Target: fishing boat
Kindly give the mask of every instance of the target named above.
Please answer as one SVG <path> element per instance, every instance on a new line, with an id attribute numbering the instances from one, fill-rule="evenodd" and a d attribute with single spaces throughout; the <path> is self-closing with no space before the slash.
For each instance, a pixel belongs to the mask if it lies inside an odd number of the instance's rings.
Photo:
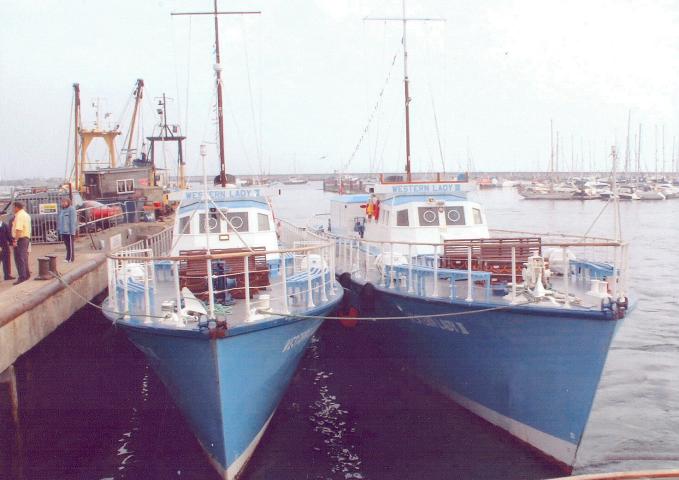
<path id="1" fill-rule="evenodd" d="M 202 146 L 204 190 L 181 190 L 170 195 L 178 203 L 174 226 L 157 235 L 113 252 L 108 256 L 108 296 L 102 307 L 107 317 L 125 332 L 134 345 L 144 353 L 184 416 L 214 468 L 224 480 L 237 478 L 253 453 L 290 382 L 305 349 L 325 316 L 336 308 L 344 293 L 334 278 L 332 244 L 324 239 L 275 220 L 269 199 L 271 193 L 263 189 L 228 186 L 221 142 L 219 185 L 208 189 L 205 165 L 206 147 Z M 219 126 L 222 133 L 222 105 L 219 101 Z M 222 85 L 217 68 L 217 89 Z M 217 32 L 217 7 L 215 2 L 215 28 Z M 219 45 L 217 41 L 216 56 L 219 65 Z"/>
<path id="2" fill-rule="evenodd" d="M 627 280 L 627 244 L 616 237 L 611 239 L 492 230 L 483 205 L 467 199 L 468 175 L 454 176 L 439 174 L 414 181 L 411 171 L 410 138 L 406 137 L 406 174 L 384 177 L 367 195 L 336 196 L 331 203 L 329 236 L 337 241 L 337 274 L 346 291 L 341 310 L 343 323 L 372 338 L 377 350 L 456 402 L 550 458 L 568 471 L 572 469 L 613 337 L 629 308 Z M 405 98 L 409 100 L 407 68 L 404 76 Z M 403 46 L 406 59 L 404 19 Z M 405 102 L 406 126 L 409 111 Z"/>

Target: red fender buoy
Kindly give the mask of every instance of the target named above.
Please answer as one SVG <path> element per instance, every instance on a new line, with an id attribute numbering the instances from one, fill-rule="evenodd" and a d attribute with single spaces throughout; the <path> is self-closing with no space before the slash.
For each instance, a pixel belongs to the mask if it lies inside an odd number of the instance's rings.
<path id="1" fill-rule="evenodd" d="M 338 312 L 340 317 L 340 323 L 346 328 L 351 328 L 355 327 L 358 322 L 357 318 L 359 314 L 359 312 L 357 308 L 353 306 L 350 306 L 347 311 L 342 311 Z"/>

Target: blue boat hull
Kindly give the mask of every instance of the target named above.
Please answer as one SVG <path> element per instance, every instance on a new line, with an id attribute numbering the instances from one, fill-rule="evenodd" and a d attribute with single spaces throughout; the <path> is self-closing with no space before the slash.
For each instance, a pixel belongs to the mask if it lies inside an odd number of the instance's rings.
<path id="1" fill-rule="evenodd" d="M 358 307 L 362 316 L 401 316 L 413 318 L 359 323 L 357 333 L 364 332 L 371 337 L 384 354 L 400 362 L 420 378 L 461 405 L 540 451 L 570 471 L 588 419 L 610 344 L 620 322 L 601 312 L 579 312 L 558 308 L 515 307 L 511 309 L 469 314 L 464 313 L 497 305 L 456 303 L 426 299 L 384 289 L 376 289 L 361 293 L 363 285 L 353 281 L 345 303 Z M 447 313 L 463 313 L 457 316 L 431 317 L 426 316 Z"/>
<path id="2" fill-rule="evenodd" d="M 211 338 L 208 332 L 186 331 L 145 325 L 140 322 L 118 322 L 130 339 L 146 356 L 184 415 L 211 462 L 223 478 L 232 479 L 237 477 L 254 451 L 291 379 L 310 339 L 322 323 L 322 319 L 278 318 L 229 330 L 225 338 Z M 335 301 L 311 310 L 305 314 L 322 317 L 334 310 L 341 297 Z"/>

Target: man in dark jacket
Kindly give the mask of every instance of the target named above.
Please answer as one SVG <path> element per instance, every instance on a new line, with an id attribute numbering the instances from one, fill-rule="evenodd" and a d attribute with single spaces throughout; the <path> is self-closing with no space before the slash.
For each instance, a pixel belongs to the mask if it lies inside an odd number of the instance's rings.
<path id="1" fill-rule="evenodd" d="M 15 279 L 11 275 L 11 258 L 10 249 L 12 242 L 10 219 L 4 220 L 0 219 L 0 260 L 3 268 L 4 280 L 8 280 Z"/>

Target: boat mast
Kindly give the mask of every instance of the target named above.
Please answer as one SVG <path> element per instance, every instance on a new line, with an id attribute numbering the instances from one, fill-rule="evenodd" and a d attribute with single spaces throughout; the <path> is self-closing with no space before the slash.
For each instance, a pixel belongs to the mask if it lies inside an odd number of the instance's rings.
<path id="1" fill-rule="evenodd" d="M 221 69 L 219 43 L 219 28 L 218 15 L 235 15 L 260 14 L 260 11 L 230 11 L 222 12 L 218 11 L 218 7 L 217 0 L 214 0 L 214 8 L 212 12 L 175 12 L 171 13 L 172 16 L 193 15 L 213 15 L 214 19 L 215 39 L 215 78 L 217 91 L 218 141 L 220 163 L 220 167 L 219 182 L 222 187 L 226 187 L 226 175 L 225 160 L 224 137 L 223 114 L 223 101 L 221 75 Z"/>
<path id="2" fill-rule="evenodd" d="M 405 0 L 402 1 L 403 24 L 403 36 L 402 38 L 403 42 L 404 80 L 404 96 L 405 112 L 406 156 L 406 174 L 407 182 L 411 182 L 412 178 L 411 169 L 410 137 L 410 135 L 409 102 L 410 104 L 409 89 L 409 81 L 407 67 L 407 47 L 406 34 L 407 30 L 406 26 L 407 22 L 405 4 Z"/>
<path id="3" fill-rule="evenodd" d="M 135 100 L 131 123 L 129 131 L 129 135 L 127 149 L 126 162 L 126 166 L 130 166 L 132 163 L 132 159 L 133 155 L 132 148 L 133 141 L 135 137 L 135 126 L 137 119 L 139 110 L 139 106 L 143 97 L 143 91 L 144 83 L 143 79 L 137 79 L 136 87 L 133 93 Z"/>
<path id="4" fill-rule="evenodd" d="M 80 90 L 78 82 L 73 84 L 75 98 L 74 101 L 74 159 L 75 165 L 74 169 L 75 185 L 76 191 L 80 191 L 81 183 L 79 164 L 79 146 L 80 124 Z"/>
<path id="5" fill-rule="evenodd" d="M 217 98 L 218 106 L 217 110 L 218 118 L 218 132 L 220 167 L 219 181 L 222 187 L 226 186 L 225 152 L 224 145 L 223 107 L 222 87 L 221 76 L 221 70 L 219 33 L 219 24 L 217 4 L 217 0 L 214 0 L 214 18 L 215 40 L 215 55 L 216 63 L 214 67 L 217 92 Z"/>
<path id="6" fill-rule="evenodd" d="M 383 18 L 371 17 L 365 17 L 364 20 L 383 21 L 383 22 L 392 21 L 397 21 L 402 22 L 403 30 L 402 40 L 403 48 L 404 76 L 404 95 L 405 117 L 406 162 L 405 169 L 407 182 L 411 182 L 412 178 L 411 164 L 410 133 L 410 127 L 409 106 L 411 99 L 409 95 L 409 81 L 407 65 L 407 41 L 406 34 L 408 21 L 445 21 L 445 19 L 439 18 L 410 18 L 406 17 L 406 11 L 405 0 L 402 0 L 402 18 L 387 17 Z"/>

